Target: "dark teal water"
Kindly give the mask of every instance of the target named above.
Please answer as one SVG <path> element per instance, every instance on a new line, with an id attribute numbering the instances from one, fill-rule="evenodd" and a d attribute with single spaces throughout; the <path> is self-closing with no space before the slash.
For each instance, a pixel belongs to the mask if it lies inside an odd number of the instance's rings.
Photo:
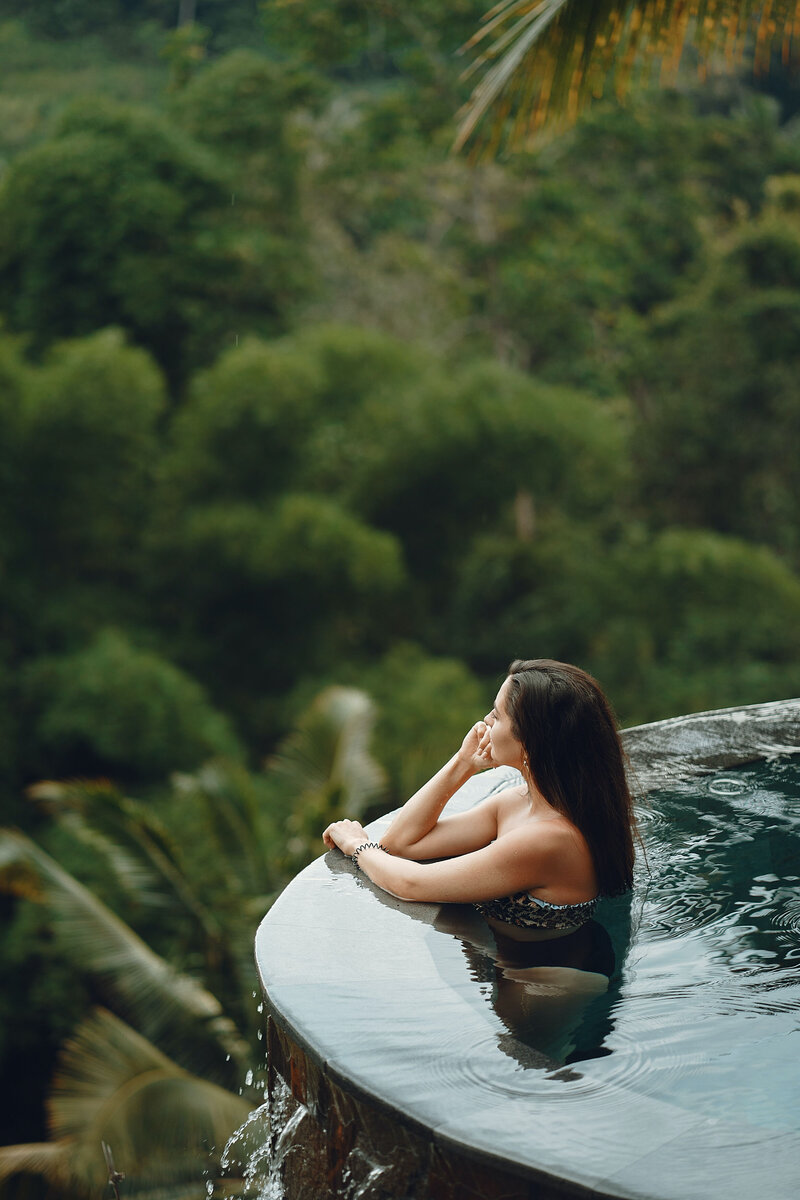
<path id="1" fill-rule="evenodd" d="M 800 775 L 796 761 L 786 759 L 731 771 L 652 795 L 639 815 L 647 859 L 640 857 L 634 896 L 602 904 L 585 964 L 601 961 L 609 939 L 615 960 L 607 989 L 565 1008 L 572 984 L 547 992 L 524 981 L 532 974 L 523 963 L 508 970 L 509 955 L 468 947 L 473 976 L 504 1025 L 497 1044 L 524 1068 L 538 1067 L 534 1056 L 526 1063 L 522 1046 L 549 1056 L 562 1068 L 543 1071 L 542 1086 L 554 1100 L 618 1085 L 717 1118 L 780 1130 L 796 1130 L 800 1124 Z M 560 1007 L 562 1020 L 548 1023 L 548 1010 Z M 485 965 L 493 960 L 494 978 Z"/>
<path id="2" fill-rule="evenodd" d="M 758 764 L 653 795 L 641 818 L 650 871 L 642 865 L 632 905 L 630 940 L 617 978 L 612 983 L 611 1028 L 604 1043 L 611 1053 L 594 1067 L 593 1076 L 603 1068 L 653 1095 L 662 1095 L 711 1116 L 736 1118 L 775 1129 L 797 1129 L 800 1110 L 800 847 L 800 771 L 795 760 L 787 759 Z M 622 941 L 625 935 L 621 912 L 607 912 L 608 929 Z"/>

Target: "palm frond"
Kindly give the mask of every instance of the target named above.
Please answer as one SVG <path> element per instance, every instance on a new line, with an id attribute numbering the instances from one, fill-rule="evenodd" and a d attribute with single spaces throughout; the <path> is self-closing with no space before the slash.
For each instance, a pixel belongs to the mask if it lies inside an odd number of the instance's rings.
<path id="1" fill-rule="evenodd" d="M 140 904 L 147 906 L 163 906 L 166 902 L 164 891 L 159 885 L 158 877 L 148 864 L 105 832 L 89 822 L 82 813 L 66 811 L 56 817 L 57 823 L 69 832 L 75 839 L 96 852 L 106 863 L 111 873 L 129 896 Z"/>
<path id="2" fill-rule="evenodd" d="M 20 873 L 34 871 L 38 878 L 63 944 L 81 966 L 105 980 L 127 1011 L 150 1028 L 159 1029 L 171 1020 L 191 1021 L 200 1025 L 207 1035 L 237 1062 L 246 1063 L 249 1056 L 248 1047 L 214 996 L 193 978 L 177 971 L 149 947 L 135 932 L 92 893 L 21 832 L 0 829 L 0 887 L 15 869 Z"/>
<path id="3" fill-rule="evenodd" d="M 215 842 L 227 862 L 234 863 L 242 890 L 246 893 L 263 885 L 268 866 L 269 853 L 263 839 L 263 815 L 260 810 L 260 801 L 251 774 L 238 764 L 227 762 L 209 762 L 192 774 L 175 774 L 172 785 L 177 789 L 193 795 L 204 808 Z"/>
<path id="4" fill-rule="evenodd" d="M 730 70 L 750 55 L 757 73 L 767 70 L 775 47 L 780 44 L 784 65 L 791 61 L 800 29 L 800 2 L 792 0 L 593 0 L 502 0 L 489 13 L 464 50 L 475 51 L 475 59 L 465 74 L 484 72 L 462 112 L 455 146 L 458 150 L 471 141 L 476 153 L 496 151 L 500 146 L 530 145 L 539 135 L 571 123 L 592 99 L 601 97 L 609 87 L 621 98 L 636 81 L 674 82 L 687 46 L 694 47 L 702 73 L 718 65 Z"/>
<path id="5" fill-rule="evenodd" d="M 112 872 L 128 894 L 140 904 L 165 906 L 176 899 L 195 927 L 208 960 L 216 961 L 222 957 L 223 931 L 214 913 L 202 902 L 186 871 L 180 850 L 169 830 L 147 805 L 124 795 L 106 780 L 80 780 L 60 781 L 44 780 L 30 786 L 26 795 L 77 838 L 102 855 Z"/>
<path id="6" fill-rule="evenodd" d="M 0 1183 L 18 1174 L 28 1174 L 41 1175 L 53 1184 L 62 1183 L 69 1177 L 69 1156 L 67 1147 L 56 1143 L 47 1142 L 10 1145 L 0 1147 Z"/>
<path id="7" fill-rule="evenodd" d="M 333 686 L 320 693 L 283 743 L 268 765 L 292 786 L 297 797 L 316 798 L 318 803 L 328 796 L 354 816 L 362 812 L 368 803 L 378 796 L 385 785 L 385 773 L 369 752 L 369 741 L 375 718 L 374 704 L 367 694 L 357 689 Z"/>
<path id="8" fill-rule="evenodd" d="M 45 896 L 40 877 L 33 864 L 20 851 L 17 835 L 3 836 L 12 831 L 0 831 L 0 892 L 39 902 L 44 900 Z"/>
<path id="9" fill-rule="evenodd" d="M 40 1175 L 75 1192 L 100 1195 L 107 1174 L 100 1148 L 103 1141 L 112 1146 L 116 1165 L 136 1182 L 137 1194 L 151 1195 L 166 1183 L 178 1185 L 194 1180 L 195 1193 L 211 1147 L 222 1148 L 234 1130 L 247 1118 L 251 1106 L 239 1096 L 187 1072 L 136 1031 L 103 1008 L 92 1011 L 62 1048 L 48 1104 L 48 1119 L 53 1142 L 0 1148 L 0 1180 L 22 1172 Z"/>
<path id="10" fill-rule="evenodd" d="M 239 1096 L 186 1071 L 130 1026 L 105 1009 L 95 1009 L 62 1048 L 48 1104 L 49 1128 L 55 1139 L 91 1140 L 96 1147 L 102 1139 L 113 1146 L 117 1162 L 141 1160 L 143 1153 L 156 1157 L 199 1145 L 202 1140 L 222 1146 L 234 1128 L 247 1116 L 251 1106 Z"/>

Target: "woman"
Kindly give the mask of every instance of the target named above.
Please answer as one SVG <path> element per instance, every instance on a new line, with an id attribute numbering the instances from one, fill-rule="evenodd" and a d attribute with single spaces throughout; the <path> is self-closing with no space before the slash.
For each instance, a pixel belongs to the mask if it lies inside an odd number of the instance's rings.
<path id="1" fill-rule="evenodd" d="M 342 849 L 379 886 L 402 900 L 472 903 L 497 933 L 522 940 L 561 937 L 571 934 L 590 918 L 599 895 L 614 896 L 629 890 L 633 875 L 632 802 L 624 771 L 622 750 L 610 707 L 596 680 L 575 666 L 543 659 L 513 662 L 490 713 L 468 732 L 459 751 L 399 812 L 380 843 L 372 842 L 359 822 L 344 820 L 331 823 L 322 836 L 326 846 Z M 460 814 L 441 817 L 445 804 L 473 774 L 501 764 L 519 769 L 524 780 Z"/>

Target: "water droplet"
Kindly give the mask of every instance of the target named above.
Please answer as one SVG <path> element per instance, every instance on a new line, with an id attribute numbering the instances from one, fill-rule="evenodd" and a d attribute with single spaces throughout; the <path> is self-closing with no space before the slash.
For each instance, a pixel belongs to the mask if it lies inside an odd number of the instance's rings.
<path id="1" fill-rule="evenodd" d="M 720 777 L 710 782 L 708 786 L 708 790 L 715 794 L 723 796 L 737 796 L 743 794 L 747 789 L 747 784 L 743 781 L 727 777 Z"/>
<path id="2" fill-rule="evenodd" d="M 245 1077 L 245 1083 L 248 1087 L 252 1086 L 253 1082 L 253 1071 L 249 1068 Z"/>

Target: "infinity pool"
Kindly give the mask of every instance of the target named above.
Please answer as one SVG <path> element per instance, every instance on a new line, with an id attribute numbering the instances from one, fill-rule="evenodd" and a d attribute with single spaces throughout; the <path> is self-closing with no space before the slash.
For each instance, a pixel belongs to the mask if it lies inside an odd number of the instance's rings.
<path id="1" fill-rule="evenodd" d="M 466 1161 L 472 1196 L 496 1196 L 490 1176 L 505 1180 L 504 1197 L 650 1197 L 659 1200 L 750 1200 L 759 1190 L 773 1200 L 794 1200 L 800 1193 L 800 776 L 796 760 L 785 755 L 772 762 L 728 769 L 652 792 L 639 812 L 644 845 L 633 895 L 599 905 L 596 920 L 577 937 L 523 948 L 499 944 L 467 906 L 408 905 L 381 893 L 334 851 L 307 868 L 280 898 L 259 930 L 257 957 L 272 1025 L 273 1069 L 291 1081 L 299 1160 L 312 1123 L 335 1190 L 317 1193 L 377 1200 L 458 1194 L 442 1189 Z M 509 782 L 502 770 L 480 776 L 458 795 L 461 808 Z"/>

